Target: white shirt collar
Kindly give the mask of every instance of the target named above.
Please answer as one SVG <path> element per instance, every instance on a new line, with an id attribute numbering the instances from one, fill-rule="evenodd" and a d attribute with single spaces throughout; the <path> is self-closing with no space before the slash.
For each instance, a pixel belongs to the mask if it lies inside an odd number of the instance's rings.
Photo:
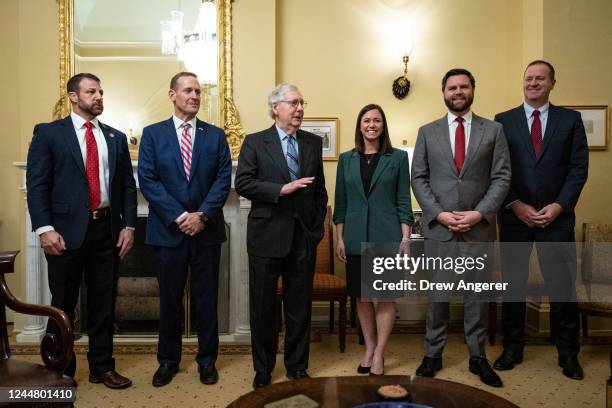
<path id="1" fill-rule="evenodd" d="M 172 117 L 174 124 L 176 130 L 179 130 L 180 127 L 184 122 L 180 119 L 174 115 Z M 186 122 L 189 123 L 194 130 L 196 129 L 197 119 L 197 117 L 194 117 L 190 120 Z"/>
<path id="2" fill-rule="evenodd" d="M 532 118 L 531 117 L 536 109 L 530 105 L 526 102 L 523 103 L 523 104 L 525 112 L 528 118 Z M 547 102 L 546 103 L 537 109 L 538 110 L 540 111 L 540 116 L 545 115 L 548 111 L 550 104 L 551 103 Z"/>
<path id="3" fill-rule="evenodd" d="M 73 123 L 74 127 L 78 130 L 83 128 L 85 123 L 88 122 L 87 120 L 83 118 L 79 115 L 73 112 L 72 111 L 70 115 Z M 100 129 L 100 125 L 98 120 L 97 117 L 96 117 L 89 121 L 90 122 L 93 124 L 95 128 Z"/>
<path id="4" fill-rule="evenodd" d="M 458 116 L 450 112 L 449 111 L 447 115 L 448 125 L 449 125 L 453 124 Z M 467 125 L 470 125 L 472 120 L 472 115 L 473 117 L 471 110 L 464 115 L 463 114 L 463 118 Z"/>

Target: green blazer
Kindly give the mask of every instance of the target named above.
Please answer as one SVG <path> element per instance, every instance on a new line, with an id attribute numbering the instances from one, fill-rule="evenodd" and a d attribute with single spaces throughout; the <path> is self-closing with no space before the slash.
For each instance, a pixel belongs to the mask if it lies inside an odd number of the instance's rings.
<path id="1" fill-rule="evenodd" d="M 408 156 L 406 152 L 395 148 L 391 153 L 382 154 L 372 178 L 369 196 L 364 192 L 360 169 L 360 162 L 359 153 L 353 149 L 340 155 L 337 172 L 333 220 L 335 224 L 344 224 L 344 240 L 346 253 L 352 255 L 361 255 L 361 242 L 400 242 L 402 237 L 400 223 L 413 224 L 414 219 L 411 208 L 410 183 Z"/>

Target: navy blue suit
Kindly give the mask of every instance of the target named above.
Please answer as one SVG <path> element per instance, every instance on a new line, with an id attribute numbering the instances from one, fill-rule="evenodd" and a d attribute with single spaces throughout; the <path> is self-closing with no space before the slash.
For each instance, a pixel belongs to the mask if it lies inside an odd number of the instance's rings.
<path id="1" fill-rule="evenodd" d="M 523 105 L 495 116 L 495 120 L 503 125 L 510 152 L 512 171 L 511 188 L 499 215 L 500 241 L 513 243 L 502 246 L 502 272 L 504 280 L 510 283 L 508 291 L 505 295 L 502 314 L 503 320 L 504 348 L 522 352 L 525 342 L 525 296 L 529 271 L 529 258 L 535 241 L 541 271 L 545 281 L 551 304 L 551 329 L 560 356 L 566 357 L 578 354 L 578 333 L 579 325 L 575 291 L 576 263 L 574 238 L 575 215 L 574 210 L 588 175 L 588 149 L 585 131 L 580 113 L 550 104 L 547 122 L 539 156 L 536 157 L 530 138 L 528 123 Z M 507 205 L 518 199 L 539 211 L 546 205 L 556 202 L 562 206 L 562 213 L 549 225 L 544 228 L 532 228 L 523 223 Z"/>
<path id="2" fill-rule="evenodd" d="M 110 217 L 97 220 L 91 219 L 89 205 L 89 189 L 82 155 L 72 119 L 68 116 L 60 120 L 35 126 L 33 138 L 28 152 L 26 181 L 28 206 L 33 230 L 43 226 L 52 226 L 64 238 L 66 250 L 59 256 L 47 255 L 49 284 L 52 296 L 51 304 L 64 310 L 73 321 L 81 280 L 84 274 L 87 287 L 96 289 L 87 291 L 89 349 L 88 356 L 90 372 L 96 375 L 115 369 L 112 355 L 112 344 L 114 317 L 114 308 L 119 257 L 116 244 L 120 230 L 126 226 L 136 227 L 136 188 L 128 149 L 126 136 L 119 131 L 99 122 L 108 150 Z M 75 362 L 74 358 L 66 370 L 67 375 L 75 375 Z M 56 325 L 50 319 L 48 332 L 58 333 Z"/>
<path id="3" fill-rule="evenodd" d="M 231 155 L 223 130 L 197 119 L 189 180 L 185 176 L 176 130 L 172 118 L 144 128 L 139 153 L 138 177 L 140 188 L 149 205 L 146 242 L 154 247 L 160 292 L 160 326 L 158 356 L 160 364 L 178 365 L 181 357 L 181 333 L 182 299 L 189 265 L 190 267 L 192 300 L 195 304 L 199 346 L 197 361 L 200 366 L 214 364 L 217 356 L 218 340 L 217 299 L 219 264 L 221 243 L 226 240 L 225 225 L 222 209 L 229 193 L 231 182 Z M 192 237 L 185 234 L 181 231 L 175 221 L 183 212 L 203 212 L 208 218 L 204 230 Z"/>

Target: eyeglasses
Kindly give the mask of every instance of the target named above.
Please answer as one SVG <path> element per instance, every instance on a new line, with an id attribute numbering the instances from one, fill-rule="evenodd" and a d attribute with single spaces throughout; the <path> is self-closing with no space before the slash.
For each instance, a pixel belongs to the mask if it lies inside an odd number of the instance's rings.
<path id="1" fill-rule="evenodd" d="M 282 100 L 278 102 L 283 102 L 289 104 L 292 108 L 297 109 L 300 104 L 304 110 L 307 106 L 308 104 L 309 103 L 303 100 Z"/>

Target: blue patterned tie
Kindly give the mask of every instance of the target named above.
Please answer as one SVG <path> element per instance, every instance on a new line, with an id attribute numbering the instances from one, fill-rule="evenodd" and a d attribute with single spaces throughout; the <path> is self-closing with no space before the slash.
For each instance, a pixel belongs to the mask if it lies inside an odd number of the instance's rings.
<path id="1" fill-rule="evenodd" d="M 295 146 L 295 141 L 293 136 L 287 136 L 287 163 L 289 170 L 291 181 L 297 180 L 299 173 L 298 155 Z"/>

